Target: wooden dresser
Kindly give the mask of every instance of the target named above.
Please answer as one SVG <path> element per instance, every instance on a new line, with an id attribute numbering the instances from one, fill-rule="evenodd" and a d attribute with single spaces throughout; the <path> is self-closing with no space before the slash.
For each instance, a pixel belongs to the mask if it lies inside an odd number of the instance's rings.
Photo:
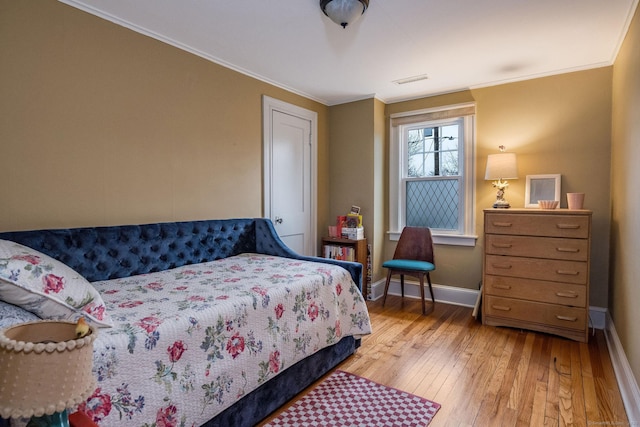
<path id="1" fill-rule="evenodd" d="M 510 209 L 506 210 L 486 209 L 484 213 L 484 248 L 482 310 L 483 323 L 488 325 L 513 327 L 549 333 L 584 342 L 588 341 L 589 307 L 589 279 L 591 224 L 591 211 L 559 209 L 550 210 L 528 209 Z"/>

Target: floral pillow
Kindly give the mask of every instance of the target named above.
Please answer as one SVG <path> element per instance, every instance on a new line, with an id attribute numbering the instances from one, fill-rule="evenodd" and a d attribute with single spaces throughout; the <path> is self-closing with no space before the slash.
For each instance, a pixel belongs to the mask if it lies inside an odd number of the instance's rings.
<path id="1" fill-rule="evenodd" d="M 0 240 L 0 299 L 23 308 L 35 314 L 44 319 L 59 319 L 74 320 L 82 316 L 99 327 L 109 327 L 113 325 L 106 312 L 104 303 L 98 291 L 85 279 L 75 271 L 64 264 L 44 254 L 17 243 L 5 240 Z"/>

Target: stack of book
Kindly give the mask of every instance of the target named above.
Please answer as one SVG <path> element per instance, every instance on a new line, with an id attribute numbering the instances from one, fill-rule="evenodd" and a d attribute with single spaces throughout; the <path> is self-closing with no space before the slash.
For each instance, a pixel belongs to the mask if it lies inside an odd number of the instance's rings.
<path id="1" fill-rule="evenodd" d="M 356 252 L 354 247 L 339 246 L 329 245 L 324 245 L 324 257 L 327 258 L 346 261 L 357 261 L 356 256 Z"/>

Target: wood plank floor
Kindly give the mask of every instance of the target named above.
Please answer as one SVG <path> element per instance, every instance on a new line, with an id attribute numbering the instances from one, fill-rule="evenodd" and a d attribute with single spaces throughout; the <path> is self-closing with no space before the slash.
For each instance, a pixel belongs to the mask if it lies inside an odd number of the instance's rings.
<path id="1" fill-rule="evenodd" d="M 471 309 L 440 303 L 428 307 L 429 313 L 422 317 L 420 301 L 389 296 L 385 307 L 378 301 L 368 303 L 374 330 L 373 334 L 364 338 L 358 352 L 341 364 L 338 368 L 389 386 L 404 390 L 437 402 L 443 405 L 429 427 L 450 426 L 629 426 L 614 374 L 603 333 L 598 329 L 587 344 L 540 333 L 485 326 L 471 317 Z"/>

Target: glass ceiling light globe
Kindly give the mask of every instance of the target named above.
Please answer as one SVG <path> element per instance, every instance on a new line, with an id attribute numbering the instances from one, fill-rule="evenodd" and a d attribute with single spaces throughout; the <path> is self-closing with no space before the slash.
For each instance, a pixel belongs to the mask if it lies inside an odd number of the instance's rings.
<path id="1" fill-rule="evenodd" d="M 320 6 L 322 10 L 330 19 L 344 28 L 351 23 L 355 22 L 364 12 L 368 6 L 369 0 L 320 0 Z"/>

